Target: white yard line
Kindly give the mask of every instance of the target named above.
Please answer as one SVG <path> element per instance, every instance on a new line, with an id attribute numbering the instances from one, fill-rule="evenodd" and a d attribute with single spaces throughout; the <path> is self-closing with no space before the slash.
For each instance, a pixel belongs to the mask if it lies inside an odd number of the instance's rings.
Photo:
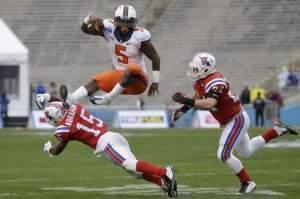
<path id="1" fill-rule="evenodd" d="M 77 192 L 101 192 L 108 195 L 120 194 L 124 195 L 163 195 L 163 192 L 156 186 L 149 184 L 138 184 L 140 185 L 132 184 L 134 185 L 129 185 L 114 187 L 99 188 L 77 187 L 45 187 L 41 189 L 44 191 L 51 191 L 62 192 L 66 191 Z M 206 187 L 193 187 L 186 185 L 178 185 L 178 191 L 180 195 L 201 194 L 227 195 L 236 195 L 237 188 L 228 188 Z M 266 195 L 285 196 L 285 194 L 283 193 L 270 190 L 266 190 L 258 189 L 252 194 L 261 195 Z"/>
<path id="2" fill-rule="evenodd" d="M 300 140 L 298 139 L 296 140 L 281 140 L 279 141 L 266 144 L 264 147 L 269 148 L 300 148 Z"/>

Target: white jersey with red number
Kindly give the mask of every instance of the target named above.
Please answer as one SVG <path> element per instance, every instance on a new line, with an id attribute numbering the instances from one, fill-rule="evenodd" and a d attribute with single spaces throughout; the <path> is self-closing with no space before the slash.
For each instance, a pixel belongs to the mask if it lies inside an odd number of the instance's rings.
<path id="1" fill-rule="evenodd" d="M 124 42 L 119 42 L 114 35 L 115 29 L 114 21 L 110 19 L 104 19 L 103 21 L 104 27 L 103 34 L 104 32 L 104 37 L 107 43 L 107 47 L 108 47 L 111 54 L 112 60 L 113 66 L 114 64 L 115 69 L 119 70 L 124 71 L 130 63 L 137 64 L 141 66 L 145 73 L 147 72 L 146 70 L 143 53 L 140 51 L 141 43 L 145 41 L 147 41 L 151 39 L 151 35 L 147 29 L 143 28 L 137 27 L 133 32 L 129 40 Z"/>
<path id="2" fill-rule="evenodd" d="M 77 104 L 78 105 L 72 105 L 67 112 L 65 117 L 57 128 L 56 127 L 55 134 L 56 138 L 60 141 L 67 141 L 76 140 L 81 142 L 89 146 L 94 149 L 96 149 L 97 143 L 99 139 L 103 134 L 107 132 L 108 125 L 101 120 L 88 113 L 84 108 Z"/>
<path id="3" fill-rule="evenodd" d="M 239 98 L 235 96 L 231 93 L 230 87 L 228 81 L 224 78 L 223 74 L 217 72 L 210 75 L 203 79 L 194 82 L 193 85 L 196 99 L 202 99 L 208 97 L 212 97 L 217 99 L 217 103 L 215 107 L 210 111 L 212 114 L 221 125 L 228 123 L 234 116 L 240 112 L 242 108 Z"/>

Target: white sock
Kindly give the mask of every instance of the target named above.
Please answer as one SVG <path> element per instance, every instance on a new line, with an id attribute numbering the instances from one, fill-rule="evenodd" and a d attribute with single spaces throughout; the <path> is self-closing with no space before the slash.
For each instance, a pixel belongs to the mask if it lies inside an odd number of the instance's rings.
<path id="1" fill-rule="evenodd" d="M 111 99 L 113 99 L 118 95 L 126 89 L 119 84 L 121 83 L 117 83 L 113 89 L 107 94 L 105 95 Z"/>
<path id="2" fill-rule="evenodd" d="M 87 96 L 88 94 L 88 92 L 84 86 L 80 86 L 82 87 L 79 87 L 76 91 L 71 94 L 70 99 L 72 102 L 76 102 L 80 99 Z"/>

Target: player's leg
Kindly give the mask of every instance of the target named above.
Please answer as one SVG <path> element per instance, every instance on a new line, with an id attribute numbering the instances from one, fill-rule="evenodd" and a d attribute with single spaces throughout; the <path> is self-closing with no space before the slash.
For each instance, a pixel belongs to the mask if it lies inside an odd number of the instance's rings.
<path id="1" fill-rule="evenodd" d="M 93 94 L 97 91 L 99 90 L 98 84 L 97 84 L 96 80 L 92 79 L 84 86 L 82 86 L 80 87 L 71 94 L 70 95 L 68 100 L 70 100 L 72 102 L 76 102 L 81 99 L 85 97 L 89 96 Z"/>
<path id="2" fill-rule="evenodd" d="M 220 160 L 227 165 L 230 169 L 234 171 L 241 183 L 240 193 L 246 193 L 250 192 L 254 190 L 256 185 L 251 179 L 246 170 L 243 166 L 241 162 L 237 157 L 233 155 L 233 152 L 240 140 L 246 133 L 249 127 L 249 119 L 247 113 L 243 111 L 243 112 L 239 114 L 228 123 L 225 127 L 223 131 L 221 136 L 217 155 Z"/>
<path id="3" fill-rule="evenodd" d="M 109 70 L 97 74 L 84 86 L 82 86 L 70 95 L 69 100 L 72 100 L 70 101 L 75 102 L 84 97 L 93 95 L 93 94 L 99 90 L 106 91 L 104 92 L 108 92 L 111 90 L 121 77 L 121 74 L 114 70 Z"/>
<path id="4" fill-rule="evenodd" d="M 92 99 L 92 103 L 100 105 L 105 104 L 109 104 L 115 97 L 121 93 L 127 95 L 135 95 L 142 94 L 146 89 L 148 85 L 148 81 L 147 77 L 145 73 L 139 65 L 134 64 L 130 64 L 127 69 L 123 72 L 121 78 L 119 78 L 119 80 L 110 91 L 106 94 L 102 96 L 94 96 Z"/>
<path id="5" fill-rule="evenodd" d="M 142 177 L 146 180 L 156 184 L 161 187 L 167 186 L 165 190 L 172 193 L 169 193 L 174 195 L 175 190 L 177 195 L 176 179 L 174 173 L 173 167 L 170 166 L 165 168 L 156 165 L 144 160 L 137 160 L 133 153 L 131 152 L 130 147 L 127 141 L 121 134 L 112 132 L 108 132 L 101 137 L 100 145 L 98 147 L 102 154 L 103 154 L 116 165 L 120 166 L 130 173 L 135 175 L 137 177 Z"/>
<path id="6" fill-rule="evenodd" d="M 243 157 L 247 158 L 253 154 L 259 149 L 263 147 L 266 143 L 273 139 L 277 138 L 278 136 L 283 135 L 288 133 L 293 134 L 297 134 L 293 127 L 287 125 L 281 122 L 276 122 L 274 123 L 274 127 L 266 130 L 260 135 L 255 137 L 250 140 L 248 133 L 245 134 L 238 145 L 237 150 L 238 154 Z"/>

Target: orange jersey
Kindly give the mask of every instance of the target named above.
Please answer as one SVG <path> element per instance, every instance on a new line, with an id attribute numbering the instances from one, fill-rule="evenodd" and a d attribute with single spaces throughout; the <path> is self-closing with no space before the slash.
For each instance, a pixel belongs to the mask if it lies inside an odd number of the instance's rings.
<path id="1" fill-rule="evenodd" d="M 196 99 L 202 99 L 208 97 L 212 97 L 217 99 L 217 105 L 212 109 L 210 111 L 212 114 L 221 125 L 228 123 L 234 116 L 240 112 L 242 108 L 239 98 L 235 96 L 231 93 L 230 86 L 228 82 L 222 74 L 217 72 L 210 75 L 203 79 L 198 80 L 193 83 Z"/>
<path id="2" fill-rule="evenodd" d="M 55 134 L 56 138 L 60 141 L 67 141 L 76 140 L 81 142 L 89 146 L 94 149 L 95 149 L 98 141 L 103 134 L 107 132 L 108 125 L 101 120 L 88 113 L 84 108 L 77 104 L 78 105 L 72 105 L 67 112 L 63 120 L 57 128 L 56 127 Z"/>

